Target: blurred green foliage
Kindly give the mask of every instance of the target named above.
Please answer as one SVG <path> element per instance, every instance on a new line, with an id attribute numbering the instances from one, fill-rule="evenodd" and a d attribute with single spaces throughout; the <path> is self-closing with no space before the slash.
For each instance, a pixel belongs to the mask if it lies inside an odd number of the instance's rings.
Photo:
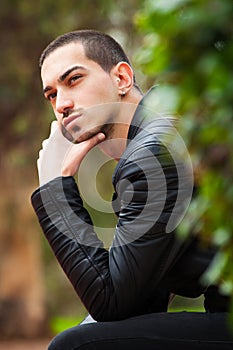
<path id="1" fill-rule="evenodd" d="M 135 21 L 143 37 L 143 45 L 139 48 L 135 58 L 137 65 L 141 67 L 149 82 L 159 83 L 165 93 L 162 109 L 174 111 L 180 115 L 180 131 L 186 143 L 194 165 L 195 181 L 198 189 L 188 212 L 179 228 L 179 233 L 185 236 L 191 230 L 200 235 L 204 244 L 214 243 L 221 250 L 203 278 L 208 283 L 218 283 L 222 292 L 233 296 L 233 220 L 232 212 L 233 206 L 233 132 L 232 128 L 233 116 L 232 110 L 233 104 L 233 73 L 232 69 L 233 55 L 233 23 L 232 19 L 233 11 L 233 4 L 231 0 L 185 0 L 161 1 L 145 0 L 142 8 L 135 17 Z"/>
<path id="2" fill-rule="evenodd" d="M 53 334 L 57 334 L 67 329 L 75 326 L 79 324 L 83 321 L 83 317 L 55 317 L 51 319 L 50 323 Z"/>

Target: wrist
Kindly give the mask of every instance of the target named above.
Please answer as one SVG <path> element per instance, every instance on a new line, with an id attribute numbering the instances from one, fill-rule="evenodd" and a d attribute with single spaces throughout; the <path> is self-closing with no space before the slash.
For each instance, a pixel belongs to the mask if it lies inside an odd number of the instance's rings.
<path id="1" fill-rule="evenodd" d="M 69 168 L 71 167 L 63 167 L 61 170 L 61 176 L 64 177 L 75 176 L 76 172 L 77 174 L 78 168 L 77 166 L 77 168 L 75 167 Z"/>

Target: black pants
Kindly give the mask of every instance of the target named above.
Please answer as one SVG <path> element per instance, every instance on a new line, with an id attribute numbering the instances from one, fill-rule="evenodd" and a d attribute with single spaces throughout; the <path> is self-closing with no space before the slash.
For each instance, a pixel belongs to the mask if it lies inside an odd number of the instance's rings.
<path id="1" fill-rule="evenodd" d="M 229 324 L 228 315 L 225 313 L 201 313 L 182 312 L 178 313 L 158 313 L 145 315 L 132 318 L 121 321 L 109 322 L 101 322 L 85 324 L 74 327 L 63 332 L 54 338 L 49 346 L 48 350 L 76 350 L 80 349 L 84 350 L 88 349 L 95 350 L 124 350 L 128 349 L 139 350 L 172 350 L 176 349 L 183 350 L 192 350 L 196 349 L 211 350 L 219 349 L 217 350 L 233 349 L 233 326 Z"/>

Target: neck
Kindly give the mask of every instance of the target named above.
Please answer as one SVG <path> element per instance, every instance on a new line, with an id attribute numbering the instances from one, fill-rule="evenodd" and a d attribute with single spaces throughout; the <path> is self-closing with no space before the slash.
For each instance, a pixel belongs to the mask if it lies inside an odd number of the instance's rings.
<path id="1" fill-rule="evenodd" d="M 120 105 L 119 111 L 116 118 L 116 122 L 113 123 L 110 131 L 107 135 L 105 142 L 99 144 L 100 150 L 115 160 L 119 160 L 124 152 L 127 145 L 127 140 L 129 128 L 138 105 L 143 96 L 138 92 L 132 94 L 129 91 L 128 95 L 124 96 Z"/>

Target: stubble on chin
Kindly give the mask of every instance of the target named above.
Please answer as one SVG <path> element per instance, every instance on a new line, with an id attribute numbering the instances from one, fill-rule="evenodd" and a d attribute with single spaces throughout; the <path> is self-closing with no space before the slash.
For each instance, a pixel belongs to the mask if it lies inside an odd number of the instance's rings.
<path id="1" fill-rule="evenodd" d="M 115 126 L 111 123 L 107 124 L 106 124 L 101 127 L 97 127 L 91 130 L 87 130 L 81 133 L 80 134 L 81 129 L 77 126 L 74 126 L 72 129 L 72 133 L 70 132 L 64 127 L 62 129 L 63 136 L 67 138 L 67 139 L 75 144 L 77 144 L 87 140 L 91 138 L 95 135 L 101 132 L 106 135 L 106 139 L 110 139 L 113 133 L 114 127 Z"/>
<path id="2" fill-rule="evenodd" d="M 73 137 L 69 131 L 65 128 L 63 124 L 61 124 L 61 131 L 64 137 L 69 141 L 74 143 L 75 141 Z"/>

